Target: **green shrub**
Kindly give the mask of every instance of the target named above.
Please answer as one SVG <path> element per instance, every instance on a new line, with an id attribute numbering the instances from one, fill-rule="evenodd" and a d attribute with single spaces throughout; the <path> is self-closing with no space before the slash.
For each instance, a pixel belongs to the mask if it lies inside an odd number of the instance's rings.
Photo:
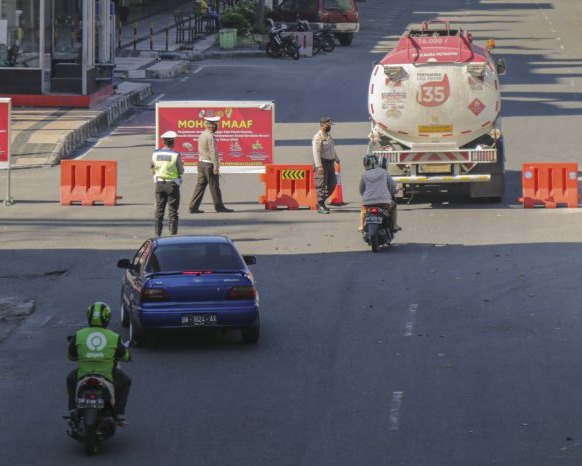
<path id="1" fill-rule="evenodd" d="M 221 16 L 221 26 L 227 28 L 237 28 L 239 33 L 254 32 L 262 32 L 263 27 L 257 29 L 255 25 L 258 12 L 258 4 L 257 0 L 238 0 L 231 7 L 227 8 Z M 264 10 L 269 11 L 268 6 Z"/>
<path id="2" fill-rule="evenodd" d="M 232 9 L 228 9 L 221 15 L 220 22 L 222 28 L 236 28 L 238 33 L 243 33 L 248 31 L 251 29 L 251 25 L 245 16 L 238 12 Z"/>

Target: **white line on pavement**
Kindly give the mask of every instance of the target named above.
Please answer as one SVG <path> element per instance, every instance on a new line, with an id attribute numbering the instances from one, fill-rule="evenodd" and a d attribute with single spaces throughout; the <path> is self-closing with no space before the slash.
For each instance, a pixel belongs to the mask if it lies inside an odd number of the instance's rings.
<path id="1" fill-rule="evenodd" d="M 389 422 L 389 430 L 399 430 L 400 412 L 402 403 L 403 391 L 395 391 L 392 395 L 392 399 L 390 411 Z"/>
<path id="2" fill-rule="evenodd" d="M 412 336 L 413 332 L 414 324 L 415 319 L 418 308 L 418 304 L 412 304 L 409 306 L 408 313 L 408 318 L 405 324 L 405 331 L 404 336 Z"/>

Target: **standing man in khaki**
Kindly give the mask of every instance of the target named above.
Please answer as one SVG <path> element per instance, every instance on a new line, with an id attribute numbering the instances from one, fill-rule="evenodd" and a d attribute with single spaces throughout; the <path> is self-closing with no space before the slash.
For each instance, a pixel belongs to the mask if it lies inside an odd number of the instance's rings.
<path id="1" fill-rule="evenodd" d="M 204 117 L 205 130 L 200 135 L 198 139 L 198 148 L 199 160 L 197 168 L 198 174 L 197 182 L 189 206 L 190 213 L 203 213 L 200 207 L 204 194 L 207 185 L 209 185 L 211 195 L 216 212 L 232 212 L 232 210 L 223 205 L 222 196 L 219 184 L 219 172 L 220 164 L 216 139 L 214 134 L 217 130 L 220 117 Z"/>
<path id="2" fill-rule="evenodd" d="M 156 207 L 155 212 L 155 232 L 156 236 L 161 236 L 162 232 L 164 214 L 166 206 L 168 204 L 169 229 L 171 235 L 176 235 L 178 230 L 178 212 L 180 201 L 180 187 L 182 180 L 181 176 L 184 172 L 183 162 L 179 153 L 173 150 L 175 138 L 178 136 L 174 131 L 168 131 L 161 135 L 163 142 L 163 147 L 154 151 L 153 153 L 150 167 L 154 175 Z"/>
<path id="3" fill-rule="evenodd" d="M 335 163 L 339 161 L 331 134 L 332 121 L 330 117 L 325 117 L 320 119 L 320 128 L 313 138 L 312 144 L 315 172 L 315 178 L 318 206 L 317 212 L 321 214 L 329 214 L 330 210 L 324 203 L 333 192 L 336 186 Z"/>

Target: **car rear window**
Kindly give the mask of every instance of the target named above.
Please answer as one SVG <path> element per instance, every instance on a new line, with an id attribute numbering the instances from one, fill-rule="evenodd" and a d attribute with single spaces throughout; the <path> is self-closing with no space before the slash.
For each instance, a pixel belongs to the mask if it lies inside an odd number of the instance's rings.
<path id="1" fill-rule="evenodd" d="M 150 257 L 147 268 L 148 272 L 192 271 L 205 271 L 238 270 L 243 266 L 242 260 L 234 248 L 228 244 L 188 244 L 186 245 L 168 245 L 156 248 Z"/>

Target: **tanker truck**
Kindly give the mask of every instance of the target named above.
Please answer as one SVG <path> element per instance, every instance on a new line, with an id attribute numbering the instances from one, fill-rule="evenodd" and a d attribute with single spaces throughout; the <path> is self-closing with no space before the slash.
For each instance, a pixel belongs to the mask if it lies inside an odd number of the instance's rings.
<path id="1" fill-rule="evenodd" d="M 384 167 L 401 187 L 403 195 L 409 198 L 414 192 L 449 189 L 462 184 L 468 184 L 471 198 L 483 198 L 499 202 L 504 192 L 505 170 L 503 139 L 500 116 L 501 102 L 499 77 L 506 72 L 505 59 L 494 59 L 489 50 L 496 44 L 490 39 L 485 47 L 474 44 L 471 32 L 458 28 L 452 28 L 449 20 L 424 21 L 419 27 L 407 30 L 400 38 L 395 47 L 373 67 L 369 84 L 368 109 L 371 125 L 368 153 L 376 153 Z"/>

